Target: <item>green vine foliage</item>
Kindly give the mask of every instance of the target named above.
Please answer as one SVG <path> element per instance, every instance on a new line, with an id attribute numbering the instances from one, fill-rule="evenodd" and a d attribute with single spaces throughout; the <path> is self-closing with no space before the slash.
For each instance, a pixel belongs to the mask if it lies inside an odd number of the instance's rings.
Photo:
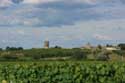
<path id="1" fill-rule="evenodd" d="M 81 62 L 83 61 L 75 62 L 69 61 L 65 62 L 61 62 L 53 61 L 55 62 L 47 61 L 49 62 L 45 62 L 33 63 L 35 62 L 29 63 L 8 63 L 0 64 L 0 83 L 125 83 L 125 63 L 119 62 L 114 62 L 116 63 L 110 62 Z"/>

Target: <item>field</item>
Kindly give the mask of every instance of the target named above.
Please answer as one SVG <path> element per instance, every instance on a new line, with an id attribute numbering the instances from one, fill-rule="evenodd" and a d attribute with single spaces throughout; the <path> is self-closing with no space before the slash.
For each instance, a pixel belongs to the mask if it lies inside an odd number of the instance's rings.
<path id="1" fill-rule="evenodd" d="M 3 83 L 125 83 L 125 63 L 123 62 L 113 62 L 95 61 L 41 61 L 37 62 L 1 62 L 0 65 L 0 81 Z"/>

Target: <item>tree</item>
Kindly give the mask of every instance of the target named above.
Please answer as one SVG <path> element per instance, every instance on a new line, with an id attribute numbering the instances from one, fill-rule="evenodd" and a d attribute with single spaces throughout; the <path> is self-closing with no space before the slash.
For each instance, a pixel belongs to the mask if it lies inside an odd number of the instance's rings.
<path id="1" fill-rule="evenodd" d="M 100 45 L 96 46 L 100 49 L 102 49 L 102 46 Z"/>
<path id="2" fill-rule="evenodd" d="M 21 47 L 11 47 L 7 46 L 6 49 L 6 51 L 12 51 L 19 50 L 23 50 L 23 48 Z"/>
<path id="3" fill-rule="evenodd" d="M 8 45 L 6 48 L 6 51 L 10 50 L 10 47 Z"/>
<path id="4" fill-rule="evenodd" d="M 107 44 L 106 47 L 113 47 L 113 45 L 111 45 Z"/>
<path id="5" fill-rule="evenodd" d="M 1 49 L 0 47 L 0 51 L 3 51 L 2 47 Z"/>
<path id="6" fill-rule="evenodd" d="M 17 49 L 19 50 L 23 50 L 23 47 L 18 47 Z"/>
<path id="7" fill-rule="evenodd" d="M 55 48 L 62 49 L 60 48 L 62 47 L 58 46 L 53 47 Z"/>
<path id="8" fill-rule="evenodd" d="M 125 50 L 125 44 L 119 44 L 118 47 L 120 47 L 121 50 Z"/>

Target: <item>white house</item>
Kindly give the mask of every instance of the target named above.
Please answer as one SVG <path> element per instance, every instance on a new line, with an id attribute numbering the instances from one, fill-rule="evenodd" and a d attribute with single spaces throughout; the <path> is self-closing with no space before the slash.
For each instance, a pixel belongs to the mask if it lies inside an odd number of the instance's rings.
<path id="1" fill-rule="evenodd" d="M 106 47 L 106 50 L 110 51 L 119 50 L 121 49 L 114 47 Z"/>

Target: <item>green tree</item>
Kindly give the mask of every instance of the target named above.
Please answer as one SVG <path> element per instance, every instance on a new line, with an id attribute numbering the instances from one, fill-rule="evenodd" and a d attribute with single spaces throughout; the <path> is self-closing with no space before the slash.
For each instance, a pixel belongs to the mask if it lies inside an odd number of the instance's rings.
<path id="1" fill-rule="evenodd" d="M 96 46 L 100 49 L 102 49 L 102 46 L 100 45 Z"/>
<path id="2" fill-rule="evenodd" d="M 121 50 L 125 50 L 125 44 L 120 44 L 117 46 L 121 48 Z"/>
<path id="3" fill-rule="evenodd" d="M 1 49 L 0 47 L 0 51 L 3 51 L 2 47 Z"/>

